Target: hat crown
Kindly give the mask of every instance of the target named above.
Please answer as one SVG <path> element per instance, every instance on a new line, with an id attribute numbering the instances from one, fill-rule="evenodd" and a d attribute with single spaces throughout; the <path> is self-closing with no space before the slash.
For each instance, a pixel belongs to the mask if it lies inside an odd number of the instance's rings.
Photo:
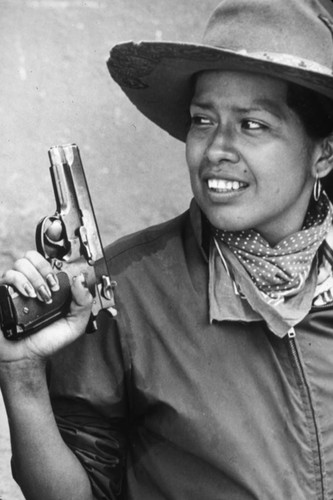
<path id="1" fill-rule="evenodd" d="M 235 51 L 245 51 L 249 53 L 266 53 L 287 54 L 302 59 L 309 60 L 333 70 L 333 19 L 329 13 L 318 0 L 223 0 L 217 7 L 210 18 L 204 36 L 203 43 L 212 46 Z"/>

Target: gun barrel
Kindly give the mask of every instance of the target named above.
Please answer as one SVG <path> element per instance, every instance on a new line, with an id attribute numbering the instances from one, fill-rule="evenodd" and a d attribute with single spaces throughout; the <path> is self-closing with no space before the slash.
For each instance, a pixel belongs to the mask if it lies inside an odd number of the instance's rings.
<path id="1" fill-rule="evenodd" d="M 81 159 L 79 149 L 76 144 L 66 144 L 68 145 L 55 146 L 50 149 L 49 154 L 51 165 L 51 173 L 55 190 L 59 199 L 59 210 L 66 230 L 66 217 L 71 217 L 72 212 L 81 219 L 73 224 L 80 224 L 75 230 L 74 240 L 77 242 L 77 237 L 79 234 L 80 250 L 89 265 L 94 266 L 94 270 L 96 279 L 96 300 L 100 303 L 96 305 L 96 309 L 107 308 L 111 308 L 115 314 L 114 304 L 113 287 L 108 268 L 94 210 L 89 191 L 88 186 Z M 66 213 L 61 214 L 62 207 Z M 63 188 L 66 185 L 66 192 L 65 194 Z M 72 205 L 69 211 L 66 210 Z M 58 188 L 58 181 L 60 185 Z"/>
<path id="2" fill-rule="evenodd" d="M 61 216 L 66 228 L 66 219 L 75 216 L 81 219 L 77 221 L 72 221 L 68 226 L 73 227 L 78 226 L 74 232 L 79 232 L 82 246 L 86 255 L 88 262 L 92 264 L 98 260 L 104 258 L 104 254 L 96 219 L 78 147 L 74 143 L 62 146 L 55 146 L 50 149 L 49 154 L 51 165 L 51 174 L 57 201 L 57 209 Z"/>

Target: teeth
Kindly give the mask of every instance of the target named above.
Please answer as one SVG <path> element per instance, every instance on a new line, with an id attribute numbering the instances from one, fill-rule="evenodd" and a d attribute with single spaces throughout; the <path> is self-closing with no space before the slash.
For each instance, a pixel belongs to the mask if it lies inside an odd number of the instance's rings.
<path id="1" fill-rule="evenodd" d="M 209 189 L 219 190 L 224 191 L 238 190 L 246 184 L 241 182 L 236 181 L 232 181 L 220 179 L 209 179 L 208 181 L 208 185 Z"/>

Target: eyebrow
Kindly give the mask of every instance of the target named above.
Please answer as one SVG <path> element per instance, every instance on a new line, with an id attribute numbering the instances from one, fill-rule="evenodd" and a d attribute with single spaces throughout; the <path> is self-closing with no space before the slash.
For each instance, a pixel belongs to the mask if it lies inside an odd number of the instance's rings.
<path id="1" fill-rule="evenodd" d="M 260 98 L 262 99 L 257 99 L 253 101 L 253 102 L 249 108 L 238 108 L 236 109 L 242 112 L 248 112 L 257 110 L 260 111 L 267 111 L 274 115 L 278 118 L 281 119 L 284 115 L 281 106 L 277 105 L 275 101 L 272 100 L 267 98 Z"/>
<path id="2" fill-rule="evenodd" d="M 281 107 L 276 104 L 273 100 L 266 98 L 261 98 L 253 101 L 253 103 L 248 107 L 241 107 L 235 106 L 231 108 L 233 110 L 239 113 L 243 113 L 244 114 L 249 113 L 253 111 L 264 111 L 268 112 L 272 114 L 276 117 L 281 120 L 284 115 L 281 109 Z M 200 108 L 209 110 L 213 109 L 213 105 L 208 102 L 200 102 L 200 100 L 193 100 L 191 105 L 200 107 Z"/>

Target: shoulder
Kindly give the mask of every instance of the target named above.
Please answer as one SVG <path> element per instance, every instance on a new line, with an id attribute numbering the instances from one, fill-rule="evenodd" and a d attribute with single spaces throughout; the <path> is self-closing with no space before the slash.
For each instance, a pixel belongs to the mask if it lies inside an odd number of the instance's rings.
<path id="1" fill-rule="evenodd" d="M 121 238 L 105 248 L 105 253 L 107 261 L 113 265 L 120 261 L 136 260 L 148 255 L 160 252 L 164 250 L 170 245 L 176 245 L 181 241 L 184 228 L 190 223 L 189 210 L 176 217 L 163 223 L 148 227 L 144 229 L 128 235 Z"/>

